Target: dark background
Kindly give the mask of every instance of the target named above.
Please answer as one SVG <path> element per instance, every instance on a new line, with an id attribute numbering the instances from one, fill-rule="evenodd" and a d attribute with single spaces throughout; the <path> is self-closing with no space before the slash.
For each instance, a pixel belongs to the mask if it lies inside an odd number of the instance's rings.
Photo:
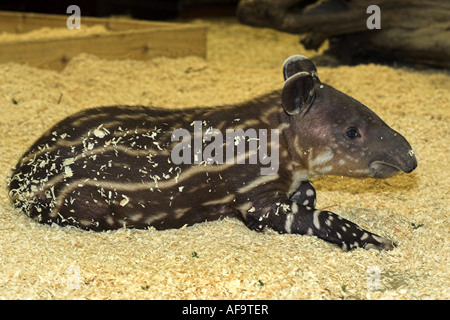
<path id="1" fill-rule="evenodd" d="M 0 10 L 11 11 L 18 11 L 57 14 L 66 14 L 67 7 L 74 4 L 80 7 L 82 15 L 102 17 L 113 15 L 128 15 L 134 18 L 141 19 L 161 20 L 181 18 L 188 18 L 235 15 L 238 0 L 48 0 L 44 1 L 28 0 L 16 1 L 18 0 L 2 0 L 0 3 Z"/>

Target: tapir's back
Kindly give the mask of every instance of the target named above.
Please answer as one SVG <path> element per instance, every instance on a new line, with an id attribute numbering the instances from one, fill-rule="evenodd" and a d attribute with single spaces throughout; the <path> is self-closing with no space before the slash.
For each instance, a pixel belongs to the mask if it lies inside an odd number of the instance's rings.
<path id="1" fill-rule="evenodd" d="M 94 108 L 83 111 L 62 120 L 41 137 L 24 155 L 17 165 L 10 182 L 10 194 L 15 206 L 31 217 L 43 223 L 56 223 L 62 225 L 72 225 L 93 230 L 106 230 L 124 227 L 143 228 L 153 226 L 158 229 L 175 228 L 238 213 L 228 204 L 235 200 L 236 187 L 243 186 L 234 180 L 250 181 L 257 177 L 259 171 L 255 168 L 242 171 L 231 163 L 206 163 L 207 159 L 202 159 L 204 146 L 208 143 L 203 135 L 211 129 L 218 130 L 226 137 L 225 132 L 233 127 L 244 129 L 249 125 L 261 127 L 260 119 L 242 118 L 242 105 L 228 107 L 177 109 L 125 106 Z M 175 137 L 176 130 L 187 130 L 193 139 L 183 146 L 180 137 Z M 172 152 L 177 144 L 184 147 L 185 156 L 177 160 L 180 154 Z M 196 154 L 196 147 L 200 147 L 200 153 Z M 200 137 L 193 136 L 200 133 Z"/>

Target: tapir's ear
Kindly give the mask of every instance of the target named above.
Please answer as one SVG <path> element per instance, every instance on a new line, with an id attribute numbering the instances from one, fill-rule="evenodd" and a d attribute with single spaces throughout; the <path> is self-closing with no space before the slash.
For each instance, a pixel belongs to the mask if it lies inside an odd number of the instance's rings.
<path id="1" fill-rule="evenodd" d="M 306 111 L 310 106 L 314 100 L 315 96 L 314 85 L 314 81 L 313 77 L 310 73 L 306 72 L 299 72 L 288 78 L 283 87 L 282 94 L 282 103 L 285 111 L 290 115 L 294 115 L 298 114 L 302 111 Z"/>
<path id="2" fill-rule="evenodd" d="M 295 74 L 301 72 L 307 72 L 311 74 L 318 79 L 317 70 L 315 66 L 311 60 L 301 55 L 294 55 L 285 60 L 283 67 L 283 72 L 284 80 L 286 80 Z"/>

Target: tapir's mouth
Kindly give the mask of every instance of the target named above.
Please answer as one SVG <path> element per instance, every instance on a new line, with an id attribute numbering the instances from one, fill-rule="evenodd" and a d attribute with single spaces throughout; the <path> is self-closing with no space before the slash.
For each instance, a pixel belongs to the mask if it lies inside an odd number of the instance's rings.
<path id="1" fill-rule="evenodd" d="M 386 178 L 390 177 L 403 170 L 394 164 L 385 162 L 383 161 L 373 161 L 370 165 L 369 167 L 372 173 L 373 177 L 378 178 Z"/>
<path id="2" fill-rule="evenodd" d="M 411 148 L 407 154 L 400 153 L 396 153 L 402 156 L 385 156 L 383 160 L 375 160 L 370 163 L 369 167 L 373 177 L 380 178 L 386 178 L 391 176 L 401 171 L 407 173 L 412 172 L 417 166 L 417 160 Z"/>

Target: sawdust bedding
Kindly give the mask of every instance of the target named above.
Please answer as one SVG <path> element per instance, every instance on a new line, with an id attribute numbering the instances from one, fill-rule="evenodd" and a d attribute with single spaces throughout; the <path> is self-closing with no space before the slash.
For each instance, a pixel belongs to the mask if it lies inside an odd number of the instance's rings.
<path id="1" fill-rule="evenodd" d="M 108 61 L 84 54 L 77 55 L 61 73 L 12 64 L 0 64 L 0 173 L 3 181 L 0 185 L 0 299 L 394 299 L 450 299 L 449 204 L 449 103 L 450 75 L 447 71 L 419 70 L 375 65 L 319 67 L 319 74 L 322 80 L 353 96 L 372 108 L 389 124 L 408 138 L 419 158 L 419 168 L 411 175 L 402 174 L 386 180 L 359 180 L 336 177 L 319 178 L 313 181 L 318 192 L 318 207 L 334 211 L 365 228 L 395 240 L 400 246 L 391 252 L 357 250 L 346 252 L 313 237 L 272 233 L 261 234 L 248 230 L 241 222 L 231 219 L 201 224 L 179 230 L 125 230 L 97 233 L 37 224 L 14 210 L 7 196 L 6 179 L 18 159 L 31 143 L 55 122 L 79 110 L 100 105 L 133 104 L 179 107 L 236 103 L 280 87 L 282 83 L 280 64 L 290 55 L 300 53 L 312 57 L 318 53 L 305 51 L 298 43 L 298 36 L 238 25 L 234 20 L 193 21 L 209 26 L 208 59 L 190 57 L 177 59 L 157 58 L 150 61 Z"/>

